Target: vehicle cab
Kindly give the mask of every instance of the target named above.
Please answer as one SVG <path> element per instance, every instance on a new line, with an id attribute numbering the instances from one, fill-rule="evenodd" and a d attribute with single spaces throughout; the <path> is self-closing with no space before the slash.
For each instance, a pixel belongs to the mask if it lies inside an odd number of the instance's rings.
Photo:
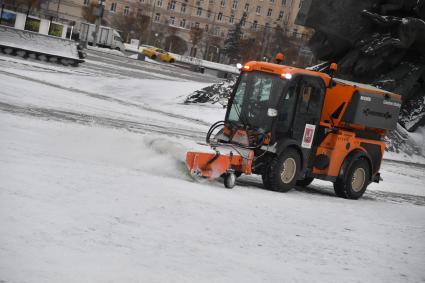
<path id="1" fill-rule="evenodd" d="M 124 43 L 123 39 L 122 39 L 120 34 L 115 30 L 113 30 L 113 37 L 112 44 L 111 48 L 115 50 L 124 51 L 125 49 Z"/>

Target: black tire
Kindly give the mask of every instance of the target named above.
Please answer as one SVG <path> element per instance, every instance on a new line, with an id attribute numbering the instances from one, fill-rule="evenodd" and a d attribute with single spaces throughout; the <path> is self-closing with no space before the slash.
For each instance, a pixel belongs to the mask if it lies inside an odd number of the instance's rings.
<path id="1" fill-rule="evenodd" d="M 236 178 L 237 178 L 235 174 L 233 173 L 225 173 L 223 177 L 224 179 L 224 185 L 227 189 L 231 189 L 235 186 L 236 182 Z"/>
<path id="2" fill-rule="evenodd" d="M 158 57 L 156 55 L 152 55 L 150 58 L 153 60 L 154 60 Z"/>
<path id="3" fill-rule="evenodd" d="M 314 177 L 306 177 L 306 178 L 299 180 L 296 181 L 296 185 L 298 186 L 305 187 L 309 186 L 313 181 L 314 179 Z"/>
<path id="4" fill-rule="evenodd" d="M 175 63 L 175 61 L 176 60 L 172 59 L 168 62 L 171 63 Z"/>
<path id="5" fill-rule="evenodd" d="M 274 191 L 283 192 L 287 192 L 292 189 L 295 185 L 300 168 L 300 157 L 298 153 L 295 149 L 288 149 L 279 156 L 273 157 L 263 177 L 263 183 L 266 188 Z M 286 168 L 288 170 L 286 176 L 281 175 L 285 169 L 285 163 L 286 164 L 291 167 Z"/>
<path id="6" fill-rule="evenodd" d="M 370 167 L 368 161 L 364 159 L 356 159 L 351 165 L 347 172 L 343 177 L 336 180 L 334 184 L 334 188 L 335 194 L 339 197 L 349 199 L 358 199 L 363 195 L 367 188 L 370 183 Z"/>

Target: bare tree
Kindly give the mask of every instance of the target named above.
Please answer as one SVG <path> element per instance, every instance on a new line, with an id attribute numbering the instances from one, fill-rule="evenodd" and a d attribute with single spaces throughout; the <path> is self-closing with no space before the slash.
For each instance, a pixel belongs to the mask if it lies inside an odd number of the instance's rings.
<path id="1" fill-rule="evenodd" d="M 211 61 L 218 61 L 219 59 L 219 51 L 223 44 L 224 39 L 222 37 L 216 36 L 212 36 L 212 35 L 208 37 L 207 42 L 207 46 L 208 50 L 205 51 L 206 56 L 204 59 Z"/>
<path id="2" fill-rule="evenodd" d="M 190 33 L 189 33 L 192 45 L 192 47 L 191 56 L 195 57 L 196 55 L 196 50 L 202 38 L 204 30 L 196 27 L 192 27 L 190 30 Z"/>
<path id="3" fill-rule="evenodd" d="M 139 15 L 138 17 L 134 16 L 114 15 L 111 19 L 111 23 L 113 27 L 121 31 L 124 39 L 128 40 L 130 36 L 133 37 L 142 38 L 145 34 L 149 25 L 150 17 L 143 15 Z"/>
<path id="4" fill-rule="evenodd" d="M 169 35 L 165 40 L 165 48 L 167 51 L 183 55 L 187 50 L 187 44 L 183 39 L 176 35 Z"/>
<path id="5" fill-rule="evenodd" d="M 262 33 L 260 32 L 254 32 L 256 33 L 252 33 L 250 37 L 246 39 L 241 39 L 240 42 L 240 56 L 243 62 L 260 59 L 261 55 Z"/>
<path id="6" fill-rule="evenodd" d="M 284 29 L 280 26 L 276 26 L 272 32 L 271 41 L 269 45 L 269 49 L 267 50 L 266 54 L 272 58 L 279 52 L 283 53 L 285 55 L 285 59 L 284 63 L 290 65 L 298 61 L 298 50 L 302 44 L 301 40 L 293 37 L 288 36 Z"/>
<path id="7" fill-rule="evenodd" d="M 94 11 L 97 5 L 94 1 L 90 2 L 89 1 L 89 5 L 85 7 L 83 7 L 83 17 L 86 21 L 90 23 L 94 23 L 96 19 L 96 16 L 94 15 Z"/>

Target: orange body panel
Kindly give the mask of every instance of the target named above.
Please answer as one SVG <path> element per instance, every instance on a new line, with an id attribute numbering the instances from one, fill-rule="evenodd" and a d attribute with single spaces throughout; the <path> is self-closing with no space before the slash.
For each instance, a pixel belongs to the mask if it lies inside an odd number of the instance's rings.
<path id="1" fill-rule="evenodd" d="M 361 146 L 361 143 L 375 144 L 380 146 L 381 150 L 381 156 L 383 156 L 385 147 L 384 141 L 380 141 L 360 138 L 356 137 L 353 132 L 345 131 L 340 131 L 336 133 L 329 133 L 322 142 L 316 151 L 316 156 L 322 154 L 328 156 L 330 161 L 329 165 L 326 169 L 322 170 L 315 167 L 313 169 L 313 174 L 329 176 L 336 177 L 339 175 L 342 163 L 348 154 L 354 150 L 359 149 L 366 153 L 368 152 Z"/>
<path id="2" fill-rule="evenodd" d="M 336 79 L 335 84 L 332 88 L 327 88 L 322 111 L 321 122 L 321 126 L 328 126 L 332 124 L 337 127 L 348 129 L 365 130 L 369 130 L 377 133 L 383 135 L 385 134 L 385 131 L 381 129 L 368 129 L 363 125 L 346 124 L 342 120 L 343 115 L 341 115 L 337 118 L 331 118 L 332 113 L 334 113 L 342 103 L 346 103 L 342 109 L 341 113 L 344 113 L 350 104 L 353 94 L 357 91 L 363 91 L 370 92 L 382 95 L 386 95 L 398 97 L 401 102 L 401 99 L 399 95 L 389 93 L 382 90 L 379 90 L 372 87 L 367 88 L 367 86 L 360 84 L 358 86 L 353 83 L 347 84 L 340 82 Z"/>
<path id="3" fill-rule="evenodd" d="M 228 154 L 230 155 L 221 155 L 217 156 L 213 153 L 197 152 L 188 152 L 186 156 L 186 163 L 187 167 L 192 175 L 198 175 L 212 179 L 218 178 L 224 173 L 230 170 L 243 173 L 248 175 L 252 173 L 252 162 L 254 155 L 254 151 L 249 151 L 249 155 L 245 158 L 240 155 Z"/>

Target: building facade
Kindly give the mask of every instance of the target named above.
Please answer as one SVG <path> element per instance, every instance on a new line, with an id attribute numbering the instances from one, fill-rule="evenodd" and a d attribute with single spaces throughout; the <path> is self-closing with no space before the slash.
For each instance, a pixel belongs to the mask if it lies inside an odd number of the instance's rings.
<path id="1" fill-rule="evenodd" d="M 94 21 L 93 11 L 103 2 L 104 7 L 103 24 L 112 26 L 123 32 L 124 40 L 128 41 L 133 38 L 139 39 L 141 43 L 158 46 L 177 53 L 217 61 L 223 61 L 223 49 L 225 40 L 236 24 L 241 23 L 243 35 L 243 39 L 255 38 L 256 42 L 262 46 L 262 54 L 269 43 L 273 41 L 276 31 L 283 33 L 289 38 L 295 39 L 300 43 L 304 42 L 311 36 L 311 31 L 295 24 L 295 19 L 303 0 L 40 0 L 39 7 L 46 10 L 50 15 L 68 19 L 77 22 Z"/>

